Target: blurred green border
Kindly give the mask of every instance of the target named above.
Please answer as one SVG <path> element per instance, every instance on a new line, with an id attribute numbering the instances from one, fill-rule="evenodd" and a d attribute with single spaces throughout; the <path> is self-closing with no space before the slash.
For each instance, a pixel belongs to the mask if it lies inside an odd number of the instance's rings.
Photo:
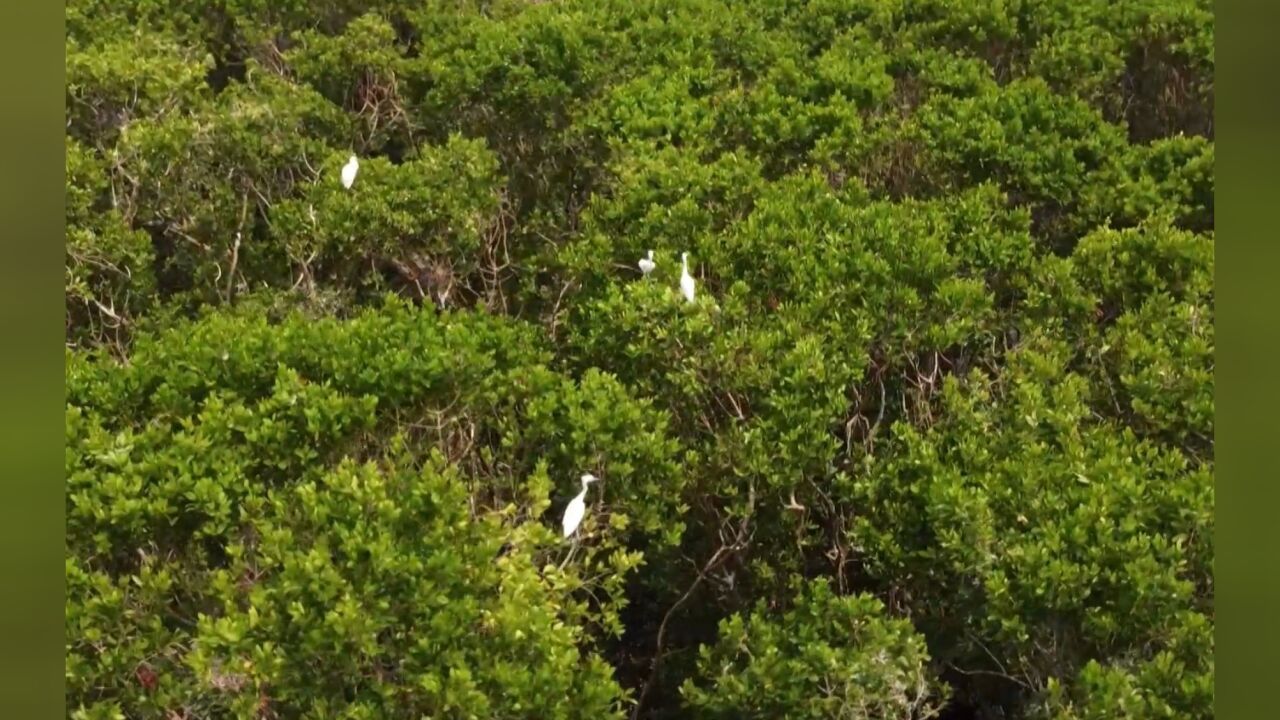
<path id="1" fill-rule="evenodd" d="M 1275 484 L 1280 423 L 1276 411 L 1277 309 L 1280 305 L 1280 248 L 1275 241 L 1280 192 L 1274 169 L 1280 164 L 1280 146 L 1275 145 L 1275 129 L 1280 123 L 1280 96 L 1275 92 L 1278 7 L 1273 3 L 1233 0 L 1215 4 L 1215 50 L 1216 218 L 1215 294 L 1216 298 L 1216 535 L 1215 540 L 1216 716 L 1224 719 L 1275 717 L 1274 682 L 1276 652 L 1280 645 L 1275 599 L 1280 582 L 1280 555 L 1272 547 L 1279 526 L 1280 492 Z"/>
<path id="2" fill-rule="evenodd" d="M 64 5 L 50 2 L 7 2 L 0 14 L 5 79 L 0 124 L 6 147 L 0 193 L 5 252 L 0 301 L 5 333 L 0 371 L 5 379 L 0 414 L 0 450 L 10 502 L 1 503 L 0 536 L 4 541 L 0 690 L 8 718 L 65 717 L 63 682 L 63 431 L 62 266 L 63 257 Z M 1217 535 L 1216 540 L 1217 716 L 1226 719 L 1274 716 L 1272 648 L 1280 649 L 1280 621 L 1270 600 L 1280 595 L 1280 558 L 1268 541 L 1279 525 L 1280 492 L 1273 488 L 1280 438 L 1275 375 L 1277 310 L 1280 305 L 1280 244 L 1275 243 L 1280 186 L 1273 172 L 1280 159 L 1273 129 L 1280 125 L 1280 95 L 1274 91 L 1280 10 L 1274 3 L 1233 0 L 1216 3 L 1216 121 L 1218 172 L 1215 202 L 1218 231 L 1217 256 Z"/>
<path id="3" fill-rule="evenodd" d="M 6 70 L 0 93 L 0 138 L 5 138 L 0 186 L 0 235 L 5 241 L 0 262 L 0 314 L 4 319 L 0 356 L 0 456 L 5 460 L 0 475 L 6 501 L 0 503 L 0 588 L 0 645 L 3 649 L 0 671 L 0 715 L 12 718 L 65 718 L 64 682 L 63 441 L 64 372 L 62 275 L 64 232 L 64 5 L 56 2 L 5 2 L 0 13 L 0 66 Z"/>

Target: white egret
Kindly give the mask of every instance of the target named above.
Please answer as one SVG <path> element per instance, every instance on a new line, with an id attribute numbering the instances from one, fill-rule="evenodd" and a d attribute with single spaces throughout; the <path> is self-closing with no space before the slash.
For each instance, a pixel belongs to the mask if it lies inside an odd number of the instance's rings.
<path id="1" fill-rule="evenodd" d="M 656 264 L 653 258 L 654 254 L 652 250 L 648 250 L 647 258 L 640 259 L 638 265 L 643 275 L 647 277 L 655 268 Z"/>
<path id="2" fill-rule="evenodd" d="M 689 274 L 687 260 L 688 252 L 682 253 L 682 274 L 680 280 L 680 291 L 688 302 L 693 302 L 695 298 L 695 282 L 693 277 Z"/>
<path id="3" fill-rule="evenodd" d="M 353 154 L 341 171 L 341 181 L 345 189 L 350 189 L 352 186 L 359 168 L 357 156 Z"/>
<path id="4" fill-rule="evenodd" d="M 582 491 L 567 505 L 563 519 L 563 534 L 566 539 L 575 532 L 583 518 L 585 511 L 585 497 L 589 483 L 594 482 L 598 479 L 590 474 L 585 474 L 581 477 Z"/>

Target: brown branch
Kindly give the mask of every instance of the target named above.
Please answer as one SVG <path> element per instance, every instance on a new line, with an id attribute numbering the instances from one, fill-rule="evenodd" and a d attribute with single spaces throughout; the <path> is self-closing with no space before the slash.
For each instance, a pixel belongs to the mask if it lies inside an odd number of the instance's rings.
<path id="1" fill-rule="evenodd" d="M 1034 692 L 1036 689 L 1026 682 L 1010 675 L 1001 672 L 985 670 L 966 670 L 959 667 L 952 663 L 947 663 L 952 670 L 967 676 L 987 676 L 994 677 L 1010 681 L 1030 691 Z"/>
<path id="2" fill-rule="evenodd" d="M 248 195 L 243 193 L 241 208 L 234 243 L 231 252 L 231 257 L 225 294 L 225 302 L 230 303 L 234 289 L 236 271 L 238 266 L 239 252 L 245 222 L 247 217 Z"/>
<path id="3" fill-rule="evenodd" d="M 230 303 L 234 288 L 235 274 L 238 264 L 239 250 L 241 242 L 241 232 L 236 232 L 235 239 L 232 249 L 224 301 Z"/>
<path id="4" fill-rule="evenodd" d="M 725 543 L 722 534 L 722 544 L 702 567 L 694 581 L 684 593 L 666 612 L 659 626 L 656 641 L 656 648 L 649 675 L 645 682 L 631 716 L 631 720 L 638 720 L 648 694 L 656 682 L 664 655 L 665 638 L 668 625 L 675 612 L 683 607 L 706 577 L 736 553 L 744 549 L 750 541 L 749 524 L 753 514 L 755 499 L 755 490 L 753 482 L 749 487 L 747 510 L 740 523 L 732 543 Z"/>
<path id="5" fill-rule="evenodd" d="M 552 310 L 551 321 L 549 332 L 554 341 L 559 321 L 558 319 L 561 304 L 565 295 L 574 284 L 571 279 L 562 289 Z"/>

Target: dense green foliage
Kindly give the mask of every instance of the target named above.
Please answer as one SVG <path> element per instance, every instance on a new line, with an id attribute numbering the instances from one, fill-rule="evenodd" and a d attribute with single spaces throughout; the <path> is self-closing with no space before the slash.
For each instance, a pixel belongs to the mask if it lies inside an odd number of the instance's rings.
<path id="1" fill-rule="evenodd" d="M 220 2 L 70 0 L 67 9 L 67 704 L 73 718 L 676 718 L 1208 718 L 1213 716 L 1213 15 L 1206 0 L 664 0 Z M 583 472 L 598 475 L 579 534 L 563 541 L 559 519 Z M 683 251 L 699 286 L 692 304 L 676 292 Z M 337 176 L 353 152 L 361 168 L 349 191 Z M 644 278 L 635 263 L 651 249 L 659 266 Z"/>
<path id="2" fill-rule="evenodd" d="M 761 602 L 746 621 L 737 613 L 721 623 L 717 645 L 700 650 L 698 685 L 687 680 L 682 689 L 695 716 L 738 718 L 744 717 L 853 718 L 910 717 L 932 714 L 929 680 L 924 671 L 927 656 L 922 639 L 906 620 L 885 620 L 881 602 L 866 595 L 836 597 L 826 584 L 819 582 L 798 591 L 793 608 L 775 619 Z"/>

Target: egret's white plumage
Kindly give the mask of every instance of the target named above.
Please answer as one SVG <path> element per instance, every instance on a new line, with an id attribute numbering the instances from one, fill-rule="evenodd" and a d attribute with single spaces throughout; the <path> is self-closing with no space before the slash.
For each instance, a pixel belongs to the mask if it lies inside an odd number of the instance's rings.
<path id="1" fill-rule="evenodd" d="M 688 302 L 693 302 L 695 298 L 695 284 L 694 279 L 690 274 L 688 268 L 687 258 L 688 252 L 682 253 L 682 272 L 680 280 L 680 291 Z"/>
<path id="2" fill-rule="evenodd" d="M 653 258 L 654 254 L 652 250 L 648 250 L 647 258 L 643 258 L 639 261 L 638 265 L 643 275 L 647 276 L 656 268 L 656 264 Z"/>
<path id="3" fill-rule="evenodd" d="M 344 188 L 349 189 L 352 187 L 359 168 L 358 158 L 353 154 L 341 171 L 341 180 Z"/>
<path id="4" fill-rule="evenodd" d="M 582 491 L 567 505 L 563 519 L 563 535 L 567 538 L 574 533 L 581 522 L 585 512 L 585 498 L 588 484 L 597 480 L 593 475 L 585 474 L 581 477 Z"/>

